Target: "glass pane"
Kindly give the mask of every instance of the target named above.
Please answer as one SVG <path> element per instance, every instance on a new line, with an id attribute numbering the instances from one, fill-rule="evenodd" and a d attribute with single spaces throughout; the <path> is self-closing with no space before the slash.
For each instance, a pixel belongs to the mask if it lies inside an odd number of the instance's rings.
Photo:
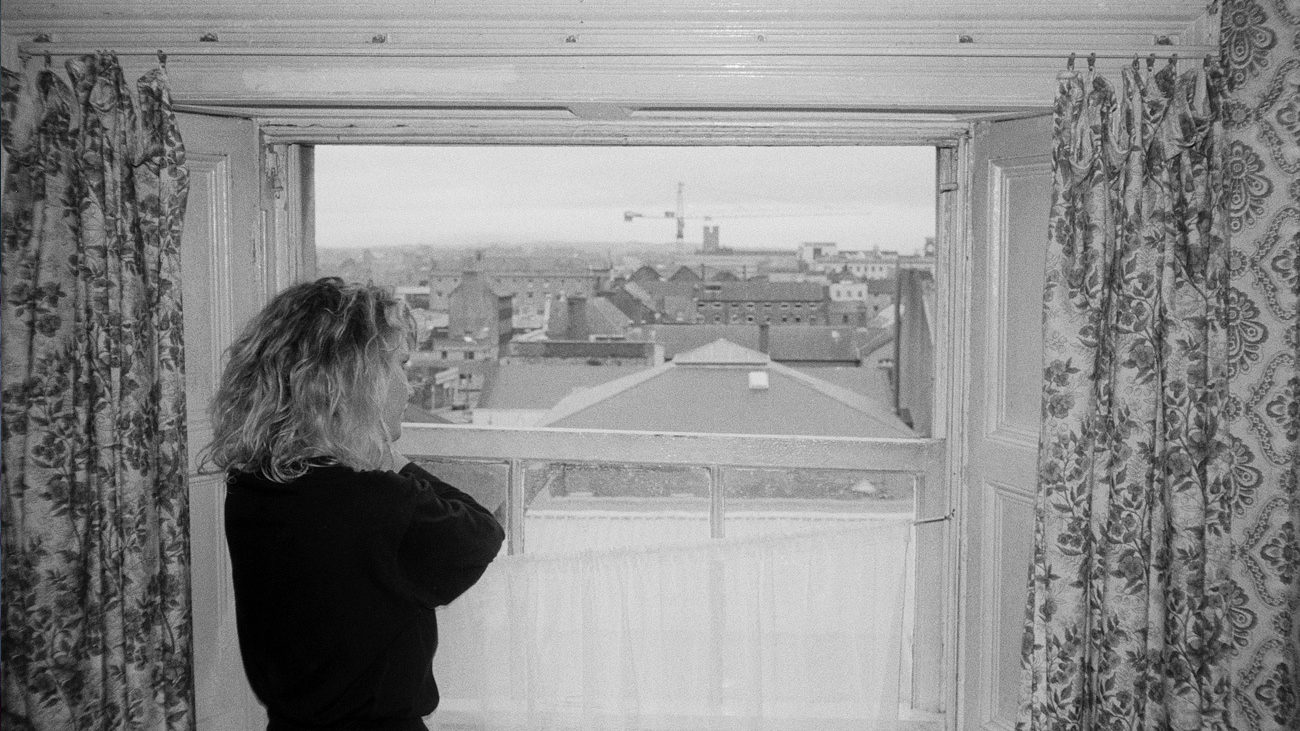
<path id="1" fill-rule="evenodd" d="M 505 527 L 507 519 L 507 500 L 509 480 L 508 464 L 500 463 L 489 463 L 443 460 L 432 458 L 421 457 L 413 460 L 421 467 L 445 482 L 468 494 L 481 504 L 493 511 L 499 522 Z M 508 551 L 508 545 L 502 548 L 503 555 Z"/>
<path id="2" fill-rule="evenodd" d="M 724 471 L 725 497 L 725 535 L 729 537 L 806 532 L 883 521 L 909 521 L 914 513 L 916 479 L 912 474 L 834 470 L 805 470 L 797 471 L 770 469 L 737 468 Z"/>
<path id="3" fill-rule="evenodd" d="M 410 364 L 415 392 L 405 418 L 419 422 L 651 431 L 903 438 L 931 433 L 935 272 L 935 148 L 921 147 L 833 146 L 540 146 L 490 145 L 378 146 L 321 145 L 315 155 L 317 273 L 390 286 L 411 306 L 416 345 Z"/>
<path id="4" fill-rule="evenodd" d="M 525 523 L 525 552 L 530 553 L 553 554 L 627 547 L 655 546 L 708 540 L 710 536 L 709 511 L 709 477 L 707 469 L 629 465 L 580 465 L 551 463 L 529 470 Z"/>

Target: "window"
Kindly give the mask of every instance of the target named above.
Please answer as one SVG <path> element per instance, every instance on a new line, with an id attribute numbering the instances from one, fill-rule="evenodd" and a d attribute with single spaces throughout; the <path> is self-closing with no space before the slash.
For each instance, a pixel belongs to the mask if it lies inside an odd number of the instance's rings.
<path id="1" fill-rule="evenodd" d="M 681 534 L 691 540 L 721 533 L 732 536 L 750 528 L 761 534 L 763 530 L 755 527 L 761 516 L 782 515 L 781 521 L 796 513 L 811 514 L 822 528 L 839 524 L 841 512 L 858 517 L 888 503 L 898 508 L 895 517 L 916 512 L 922 476 L 931 467 L 923 460 L 935 458 L 927 442 L 915 439 L 915 453 L 928 455 L 917 463 L 900 459 L 884 469 L 839 468 L 835 474 L 818 476 L 815 487 L 791 479 L 791 467 L 770 466 L 760 459 L 760 467 L 711 467 L 694 462 L 686 464 L 628 464 L 609 449 L 596 450 L 616 465 L 594 464 L 578 455 L 578 447 L 550 441 L 552 433 L 543 429 L 536 432 L 541 443 L 557 445 L 553 454 L 537 454 L 531 438 L 515 436 L 511 445 L 498 444 L 485 436 L 485 441 L 498 447 L 493 456 L 509 460 L 511 470 L 522 470 L 524 488 L 517 488 L 504 470 L 496 470 L 489 479 L 471 480 L 503 485 L 502 490 L 541 490 L 537 492 L 510 493 L 518 498 L 507 507 L 513 512 L 506 516 L 512 523 L 512 549 L 528 552 L 563 552 L 573 547 L 572 536 L 566 536 L 558 521 L 567 520 L 597 521 L 605 513 L 648 511 L 663 514 L 681 515 Z M 481 374 L 461 374 L 462 384 L 471 385 L 462 408 L 443 412 L 448 417 L 464 421 L 472 418 L 479 406 L 475 399 L 492 389 L 481 379 L 492 378 L 491 371 Z M 726 303 L 714 299 L 712 324 L 739 323 L 743 313 L 746 323 L 754 323 L 757 303 L 753 301 Z M 643 200 L 633 200 L 619 207 L 615 228 L 627 225 L 621 212 L 635 206 L 655 213 L 637 219 L 629 225 L 664 228 L 663 212 L 650 207 L 658 201 L 661 210 L 663 205 L 652 191 Z M 796 313 L 792 323 L 804 324 L 804 302 L 769 302 L 762 302 L 766 322 L 772 322 L 776 305 L 787 314 L 781 317 L 781 323 L 790 324 L 791 303 Z M 770 378 L 765 388 L 747 384 L 743 392 L 748 400 L 755 401 L 777 395 L 782 387 L 781 376 L 768 374 Z M 792 440 L 801 439 L 802 435 L 776 431 L 796 418 L 797 414 L 782 412 L 764 423 L 771 433 Z M 744 211 L 738 211 L 734 221 L 719 217 L 723 246 L 732 235 L 741 240 Z M 589 280 L 556 278 L 557 287 L 574 287 L 571 291 L 591 298 L 601 287 L 591 287 Z M 689 306 L 688 293 L 660 312 L 664 321 L 681 320 L 683 310 Z M 679 269 L 664 251 L 672 247 L 662 246 L 644 256 L 662 257 L 670 262 L 662 270 L 666 279 Z M 714 411 L 708 398 L 683 400 L 680 409 L 665 409 L 661 411 L 688 411 L 691 404 L 700 404 L 702 413 Z M 726 501 L 717 498 L 718 503 L 741 516 L 714 516 L 713 502 L 717 490 L 725 490 Z M 929 181 L 930 192 L 916 215 L 933 219 L 933 181 Z M 484 150 L 452 148 L 452 152 L 470 154 L 481 152 L 504 155 L 515 154 L 516 150 L 494 147 Z M 438 439 L 442 435 L 431 431 L 427 438 L 431 454 L 451 448 Z M 496 243 L 502 256 L 521 255 L 521 243 Z M 465 169 L 483 173 L 484 166 L 433 164 L 427 168 L 444 170 Z M 561 150 L 577 159 L 605 152 L 574 147 Z M 773 359 L 798 360 L 771 347 L 778 343 L 773 332 L 773 338 L 765 347 Z M 543 425 L 555 429 L 607 429 L 578 422 L 574 424 Z M 318 165 L 317 180 L 323 178 L 319 167 L 333 152 L 319 146 L 316 151 Z M 544 327 L 545 323 L 528 325 L 516 314 L 513 324 L 515 331 Z M 322 245 L 316 253 L 322 270 L 331 265 L 326 247 Z M 710 377 L 723 373 L 725 366 L 695 369 L 701 376 Z M 712 437 L 718 459 L 726 452 L 726 441 L 721 437 Z M 536 234 L 545 222 L 534 206 L 534 218 L 529 230 Z M 817 323 L 817 303 L 808 302 L 807 323 Z M 718 434 L 727 434 L 741 425 L 734 422 L 716 425 Z M 649 537 L 640 534 L 637 540 L 675 540 L 663 531 Z M 850 417 L 823 412 L 816 415 L 824 423 Z M 653 425 L 632 426 L 633 431 L 672 431 Z M 316 228 L 318 240 L 331 228 L 318 219 Z M 504 189 L 522 182 L 504 178 L 494 181 Z M 604 248 L 597 251 L 596 260 L 601 265 L 610 258 Z M 332 211 L 336 207 L 318 200 L 317 212 Z M 482 231 L 477 240 L 502 240 Z M 707 302 L 696 300 L 696 312 L 706 311 Z M 447 470 L 473 470 L 482 467 L 446 466 Z M 657 156 L 677 149 L 671 147 L 651 150 Z M 693 264 L 685 271 L 698 275 L 701 267 Z M 464 360 L 472 360 L 477 357 L 473 351 L 465 350 Z M 586 445 L 596 444 L 605 436 L 592 436 Z M 567 164 L 555 166 L 562 170 L 571 175 L 573 170 Z M 685 368 L 686 358 L 680 363 L 673 361 L 670 366 Z M 758 346 L 756 341 L 746 345 L 736 344 L 751 350 Z M 645 448 L 633 448 L 632 453 L 649 454 Z M 583 365 L 586 370 L 601 369 L 602 365 Z M 542 240 L 566 240 L 563 236 L 554 235 Z M 564 305 L 553 303 L 551 311 L 563 310 Z M 933 169 L 933 147 L 927 151 L 931 158 L 929 165 Z M 488 266 L 495 249 L 485 254 Z M 627 228 L 610 235 L 628 235 Z M 892 403 L 892 398 L 879 398 L 880 403 Z M 928 482 L 925 489 L 942 489 Z M 629 275 L 637 270 L 630 268 L 620 274 Z M 549 289 L 551 281 L 543 281 L 543 289 Z M 774 222 L 768 219 L 764 226 L 771 228 Z M 413 429 L 410 438 L 423 433 Z M 801 465 L 799 471 L 809 470 L 808 465 Z M 529 169 L 547 169 L 540 164 Z M 686 188 L 687 197 L 696 188 Z M 466 445 L 472 451 L 483 447 Z M 480 222 L 494 218 L 479 216 Z M 603 281 L 607 283 L 612 277 L 610 272 Z M 670 325 L 668 329 L 690 326 Z M 670 180 L 669 197 L 674 192 Z M 491 360 L 486 354 L 479 360 Z"/>

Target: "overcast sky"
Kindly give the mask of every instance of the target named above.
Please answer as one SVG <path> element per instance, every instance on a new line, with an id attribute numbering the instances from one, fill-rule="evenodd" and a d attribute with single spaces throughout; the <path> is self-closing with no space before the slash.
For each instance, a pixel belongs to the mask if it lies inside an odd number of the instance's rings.
<path id="1" fill-rule="evenodd" d="M 706 215 L 720 228 L 722 247 L 794 249 L 802 241 L 835 242 L 843 249 L 917 250 L 934 231 L 935 149 L 923 147 L 792 147 L 320 146 L 316 147 L 317 245 L 326 248 L 424 244 L 438 246 L 572 242 L 672 242 L 676 223 L 663 212 L 675 210 L 678 181 L 684 184 L 687 243 L 699 245 Z M 645 215 L 626 223 L 625 210 Z"/>

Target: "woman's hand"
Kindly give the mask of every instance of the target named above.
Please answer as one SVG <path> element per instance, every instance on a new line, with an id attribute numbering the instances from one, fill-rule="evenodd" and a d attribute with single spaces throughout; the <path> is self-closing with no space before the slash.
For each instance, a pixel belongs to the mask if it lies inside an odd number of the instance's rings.
<path id="1" fill-rule="evenodd" d="M 387 442 L 388 452 L 386 456 L 386 460 L 385 468 L 397 472 L 404 468 L 410 461 L 407 457 L 398 450 L 393 442 Z"/>

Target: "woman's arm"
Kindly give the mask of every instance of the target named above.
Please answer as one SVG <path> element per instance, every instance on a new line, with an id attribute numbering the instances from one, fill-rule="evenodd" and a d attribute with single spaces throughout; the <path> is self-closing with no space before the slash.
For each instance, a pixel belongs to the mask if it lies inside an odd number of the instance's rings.
<path id="1" fill-rule="evenodd" d="M 478 580 L 499 551 L 505 539 L 504 529 L 492 514 L 468 495 L 437 478 L 408 460 L 399 473 L 416 484 L 416 496 L 410 523 L 400 547 L 403 568 L 414 584 L 437 606 L 450 603 Z"/>

